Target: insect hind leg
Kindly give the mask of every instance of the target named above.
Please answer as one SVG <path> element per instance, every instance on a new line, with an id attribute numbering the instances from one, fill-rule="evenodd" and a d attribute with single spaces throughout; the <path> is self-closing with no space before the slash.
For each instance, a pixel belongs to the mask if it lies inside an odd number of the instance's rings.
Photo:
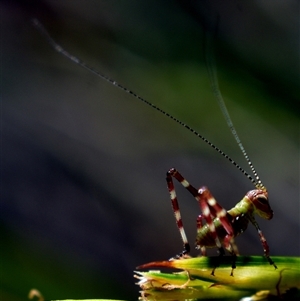
<path id="1" fill-rule="evenodd" d="M 171 202 L 176 222 L 179 231 L 181 236 L 182 242 L 183 240 L 184 249 L 182 252 L 175 256 L 175 259 L 190 257 L 188 255 L 190 252 L 190 245 L 187 238 L 184 228 L 182 220 L 179 206 L 175 190 L 173 181 L 172 176 L 176 178 L 184 187 L 190 186 L 190 184 L 173 168 L 167 172 L 166 178 L 168 189 L 170 194 Z M 193 190 L 197 191 L 194 187 Z"/>
<path id="2" fill-rule="evenodd" d="M 199 236 L 197 235 L 196 242 L 196 249 L 200 250 L 202 256 L 206 256 L 206 249 L 205 244 L 202 240 L 203 237 L 201 235 Z M 222 246 L 220 245 L 218 248 L 219 256 L 211 273 L 211 275 L 214 275 L 214 273 L 217 267 L 219 267 L 222 260 L 222 258 L 225 254 L 225 252 Z M 197 218 L 197 234 L 200 234 L 203 228 L 203 220 L 206 220 L 204 216 L 204 214 L 200 214 Z"/>
<path id="3" fill-rule="evenodd" d="M 221 259 L 225 254 L 225 252 L 222 246 L 213 221 L 215 218 L 219 218 L 223 227 L 227 233 L 228 243 L 224 246 L 229 249 L 235 258 L 235 255 L 231 247 L 231 241 L 234 235 L 232 226 L 226 215 L 227 215 L 227 211 L 223 207 L 218 204 L 206 187 L 203 187 L 198 190 L 194 187 L 174 168 L 171 168 L 167 173 L 166 180 L 176 221 L 184 246 L 184 250 L 174 258 L 187 258 L 190 251 L 190 245 L 188 242 L 183 225 L 178 202 L 173 181 L 173 177 L 185 187 L 195 198 L 198 202 L 201 210 L 203 214 L 197 217 L 197 229 L 199 233 L 203 225 L 201 220 L 205 218 L 208 228 L 209 226 L 209 232 L 214 241 L 215 245 L 219 251 L 219 259 L 211 274 L 214 275 L 215 269 L 219 266 Z M 203 255 L 205 255 L 205 244 L 201 244 L 201 239 L 196 239 L 196 244 L 201 250 Z M 234 260 L 232 266 L 232 272 L 235 267 L 235 259 Z"/>
<path id="4" fill-rule="evenodd" d="M 223 244 L 226 249 L 232 254 L 233 258 L 232 265 L 231 276 L 233 276 L 233 271 L 236 266 L 236 255 L 237 248 L 234 243 L 234 233 L 231 221 L 228 219 L 227 212 L 223 207 L 219 205 L 208 189 L 205 187 L 201 187 L 198 191 L 196 198 L 199 204 L 200 208 L 203 213 L 203 217 L 206 221 L 209 232 L 207 233 L 204 232 L 204 236 L 200 236 L 197 242 L 199 246 L 201 246 L 201 242 L 205 240 L 208 233 L 212 237 L 219 252 L 219 257 L 214 269 L 213 269 L 211 274 L 214 275 L 215 269 L 219 266 L 223 256 L 226 254 L 222 246 L 219 238 L 217 232 L 216 227 L 214 223 L 214 219 L 217 218 L 219 219 L 222 226 L 227 233 L 223 239 Z M 199 228 L 198 233 L 201 232 Z"/>
<path id="5" fill-rule="evenodd" d="M 184 255 L 190 252 L 190 246 L 187 239 L 183 225 L 178 202 L 174 186 L 173 179 L 174 178 L 185 188 L 191 193 L 198 202 L 200 206 L 200 210 L 204 213 L 198 217 L 197 222 L 197 227 L 202 228 L 202 222 L 201 218 L 205 219 L 209 227 L 215 243 L 219 250 L 222 255 L 224 252 L 221 243 L 217 235 L 215 227 L 212 219 L 218 216 L 224 225 L 224 227 L 230 235 L 233 231 L 231 226 L 226 216 L 226 210 L 221 207 L 215 200 L 208 189 L 205 187 L 203 187 L 198 190 L 187 181 L 175 168 L 171 168 L 167 173 L 166 177 L 168 189 L 170 194 L 171 201 L 176 221 L 184 246 L 184 251 L 181 253 Z"/>

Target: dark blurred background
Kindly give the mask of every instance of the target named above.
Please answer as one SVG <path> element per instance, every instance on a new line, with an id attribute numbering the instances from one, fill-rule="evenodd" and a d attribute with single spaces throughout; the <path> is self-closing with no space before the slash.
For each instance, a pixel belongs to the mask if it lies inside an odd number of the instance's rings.
<path id="1" fill-rule="evenodd" d="M 247 165 L 229 131 L 211 92 L 203 58 L 203 28 L 212 29 L 217 16 L 219 24 L 215 44 L 220 86 L 237 130 L 263 182 L 267 186 L 274 217 L 271 221 L 257 219 L 269 243 L 272 255 L 300 256 L 299 219 L 299 1 L 159 1 L 155 0 L 105 1 L 12 1 L 1 1 L 1 96 L 2 100 L 1 193 L 1 300 L 25 300 L 29 290 L 34 287 L 39 289 L 47 299 L 106 298 L 137 299 L 138 287 L 134 285 L 133 272 L 136 266 L 151 261 L 168 259 L 182 250 L 182 243 L 175 223 L 165 182 L 165 171 L 174 166 L 195 186 L 207 185 L 219 203 L 229 210 L 254 186 L 238 170 L 212 149 L 187 131 L 122 91 L 89 73 L 55 52 L 31 25 L 31 18 L 36 17 L 44 24 L 54 38 L 73 54 L 193 127 L 247 169 Z M 190 242 L 194 242 L 199 211 L 196 201 L 177 184 L 178 197 Z M 250 227 L 237 241 L 241 255 L 262 255 L 263 251 L 254 227 Z"/>

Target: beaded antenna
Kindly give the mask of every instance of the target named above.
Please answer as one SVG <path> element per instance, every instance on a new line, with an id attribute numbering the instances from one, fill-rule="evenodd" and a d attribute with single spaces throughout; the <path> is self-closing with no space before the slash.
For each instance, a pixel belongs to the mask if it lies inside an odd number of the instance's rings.
<path id="1" fill-rule="evenodd" d="M 247 177 L 252 182 L 256 189 L 249 191 L 232 209 L 228 210 L 224 209 L 215 199 L 207 187 L 204 186 L 198 189 L 191 185 L 175 168 L 171 168 L 166 175 L 166 179 L 177 226 L 179 230 L 184 247 L 183 251 L 171 259 L 178 258 L 189 258 L 190 246 L 185 232 L 173 181 L 173 178 L 183 185 L 194 197 L 197 201 L 202 212 L 197 218 L 197 225 L 196 248 L 200 250 L 202 255 L 206 256 L 206 248 L 218 247 L 220 262 L 222 257 L 225 253 L 224 248 L 232 255 L 232 265 L 231 276 L 233 276 L 233 272 L 236 267 L 236 257 L 239 253 L 234 238 L 245 231 L 249 223 L 253 224 L 257 231 L 266 257 L 270 264 L 277 268 L 275 264 L 269 256 L 269 247 L 265 238 L 254 217 L 254 213 L 265 219 L 270 219 L 274 216 L 268 200 L 268 194 L 267 190 L 261 181 L 234 127 L 219 88 L 214 58 L 212 50 L 212 36 L 206 32 L 204 46 L 205 59 L 213 93 L 220 107 L 228 126 L 251 170 L 253 177 L 225 153 L 203 136 L 188 125 L 132 91 L 86 64 L 85 62 L 69 53 L 52 38 L 44 27 L 37 19 L 33 19 L 33 25 L 56 51 L 64 56 L 76 64 L 84 68 L 118 88 L 131 95 L 142 102 L 166 116 L 185 128 L 209 145 L 229 161 Z M 219 264 L 212 270 L 211 274 L 214 275 L 215 270 Z"/>

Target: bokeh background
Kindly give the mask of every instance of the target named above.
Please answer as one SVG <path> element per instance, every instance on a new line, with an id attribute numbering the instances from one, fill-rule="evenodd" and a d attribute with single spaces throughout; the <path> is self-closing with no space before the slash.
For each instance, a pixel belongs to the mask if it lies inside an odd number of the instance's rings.
<path id="1" fill-rule="evenodd" d="M 187 131 L 122 91 L 82 69 L 55 52 L 31 25 L 31 18 L 36 17 L 44 24 L 54 38 L 73 54 L 193 127 L 247 169 L 246 163 L 229 131 L 211 92 L 203 58 L 203 32 L 213 27 L 217 15 L 218 27 L 215 44 L 220 86 L 237 130 L 263 182 L 267 186 L 274 217 L 271 221 L 257 219 L 268 241 L 272 255 L 300 256 L 299 221 L 299 1 L 213 1 L 159 1 L 155 0 L 63 1 L 1 1 L 1 143 L 1 300 L 25 300 L 29 290 L 34 287 L 39 289 L 47 299 L 106 298 L 137 299 L 138 287 L 134 285 L 133 271 L 137 265 L 155 260 L 167 259 L 183 250 L 172 212 L 165 181 L 165 171 L 174 166 L 195 186 L 207 185 L 219 203 L 228 209 L 234 206 L 253 185 L 238 170 L 212 149 Z M 185 226 L 192 245 L 195 238 L 195 222 L 199 209 L 194 199 L 179 184 L 177 189 Z M 263 253 L 255 228 L 251 227 L 236 241 L 242 255 L 259 255 Z"/>

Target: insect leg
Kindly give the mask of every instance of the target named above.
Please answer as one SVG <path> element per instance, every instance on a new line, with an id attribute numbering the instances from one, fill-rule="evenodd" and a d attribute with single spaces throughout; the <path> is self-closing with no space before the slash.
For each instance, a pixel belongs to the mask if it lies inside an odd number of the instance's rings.
<path id="1" fill-rule="evenodd" d="M 202 214 L 197 217 L 197 233 L 200 232 L 203 226 L 202 219 L 204 219 L 204 218 L 203 214 Z M 206 256 L 206 247 L 201 245 L 197 240 L 196 238 L 196 242 L 197 248 L 201 250 L 201 252 L 202 256 Z"/>
<path id="2" fill-rule="evenodd" d="M 173 211 L 175 216 L 176 222 L 178 228 L 183 242 L 184 248 L 184 250 L 178 255 L 174 258 L 179 258 L 183 257 L 189 253 L 190 251 L 190 245 L 187 238 L 184 228 L 181 216 L 178 202 L 175 190 L 173 181 L 172 176 L 176 178 L 183 186 L 190 186 L 190 185 L 176 170 L 172 168 L 167 172 L 166 179 L 168 188 L 170 195 Z M 193 187 L 190 189 L 194 189 L 195 193 L 196 192 L 198 191 Z"/>
<path id="3" fill-rule="evenodd" d="M 248 217 L 250 221 L 254 226 L 257 229 L 260 240 L 262 244 L 265 256 L 270 264 L 271 265 L 273 265 L 277 270 L 277 266 L 276 265 L 270 257 L 269 254 L 269 247 L 265 237 L 260 229 L 258 224 L 253 216 L 249 215 L 248 216 Z"/>
<path id="4" fill-rule="evenodd" d="M 167 176 L 166 178 L 168 187 L 170 194 L 173 209 L 175 216 L 176 221 L 184 246 L 184 251 L 176 257 L 182 257 L 190 252 L 190 246 L 187 239 L 184 229 L 183 224 L 181 217 L 177 198 L 172 177 L 173 177 L 179 182 L 193 195 L 200 205 L 200 209 L 203 214 L 198 217 L 197 222 L 197 227 L 202 228 L 202 217 L 205 219 L 209 228 L 210 234 L 215 242 L 215 244 L 219 251 L 219 257 L 221 258 L 225 253 L 219 238 L 217 234 L 215 225 L 213 220 L 218 217 L 222 225 L 227 233 L 227 237 L 228 242 L 225 241 L 225 247 L 231 252 L 233 256 L 236 256 L 233 251 L 231 244 L 234 234 L 232 226 L 230 222 L 227 217 L 227 211 L 223 207 L 219 205 L 206 187 L 203 187 L 198 190 L 189 183 L 176 169 L 172 168 L 167 172 Z M 200 243 L 198 243 L 202 251 L 205 252 L 205 246 L 200 246 Z M 232 269 L 236 268 L 235 267 L 235 259 L 232 265 Z M 219 264 L 211 271 L 213 276 L 215 269 Z"/>
<path id="5" fill-rule="evenodd" d="M 223 247 L 222 249 L 221 243 L 217 234 L 215 225 L 213 221 L 217 217 L 220 221 L 222 226 L 228 234 L 224 238 L 223 243 L 224 247 L 232 254 L 233 258 L 231 276 L 233 276 L 233 271 L 236 267 L 236 255 L 235 250 L 236 249 L 234 242 L 234 233 L 233 228 L 231 223 L 227 217 L 227 211 L 221 206 L 220 206 L 207 188 L 208 187 L 203 187 L 198 190 L 198 194 L 196 197 L 204 216 L 205 220 L 206 220 L 210 230 L 210 234 L 213 238 L 217 247 L 218 247 L 219 253 L 220 263 L 221 258 L 225 253 Z M 215 268 L 220 265 L 218 264 L 213 270 L 211 274 L 214 275 Z"/>
<path id="6" fill-rule="evenodd" d="M 236 267 L 236 259 L 238 254 L 238 250 L 236 245 L 234 241 L 233 235 L 226 235 L 223 241 L 224 247 L 231 253 L 232 257 L 232 267 L 231 271 L 230 276 L 233 276 L 233 272 Z"/>
<path id="7" fill-rule="evenodd" d="M 185 187 L 196 199 L 200 205 L 201 212 L 203 213 L 203 216 L 208 224 L 215 243 L 219 250 L 220 256 L 224 256 L 224 251 L 221 245 L 221 243 L 217 235 L 214 223 L 213 222 L 213 218 L 219 215 L 221 219 L 226 219 L 226 228 L 230 228 L 230 224 L 227 220 L 226 216 L 226 212 L 221 206 L 217 204 L 215 200 L 207 189 L 205 188 L 202 196 L 202 192 L 201 188 L 199 191 L 194 187 L 193 187 L 174 167 L 167 172 L 167 176 L 166 178 L 169 192 L 176 221 L 184 246 L 184 251 L 176 257 L 182 257 L 190 252 L 190 246 L 188 242 L 187 237 L 185 233 L 181 216 L 178 202 L 172 178 L 173 177 Z M 222 213 L 216 214 L 216 212 L 221 208 Z M 209 205 L 211 206 L 213 212 L 209 209 Z M 202 227 L 202 222 L 198 225 Z M 208 199 L 209 199 L 211 204 L 209 203 Z M 206 195 L 209 194 L 209 197 Z M 214 201 L 213 203 L 212 198 Z"/>

